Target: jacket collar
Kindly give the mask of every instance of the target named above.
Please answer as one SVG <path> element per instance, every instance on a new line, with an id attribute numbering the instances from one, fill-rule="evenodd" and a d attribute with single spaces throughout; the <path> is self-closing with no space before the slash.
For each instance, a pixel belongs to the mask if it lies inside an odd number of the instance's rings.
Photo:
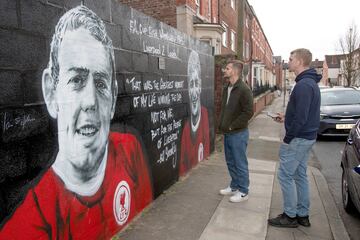
<path id="1" fill-rule="evenodd" d="M 242 80 L 243 79 L 239 78 L 238 79 L 234 85 L 232 85 L 234 89 L 235 88 L 236 88 L 240 86 L 242 82 Z M 231 86 L 230 81 L 227 85 L 227 88 Z"/>

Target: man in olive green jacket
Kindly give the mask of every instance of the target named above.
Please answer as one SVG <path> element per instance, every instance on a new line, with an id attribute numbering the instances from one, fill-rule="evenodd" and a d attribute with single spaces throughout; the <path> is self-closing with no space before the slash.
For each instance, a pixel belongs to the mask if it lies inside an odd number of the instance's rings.
<path id="1" fill-rule="evenodd" d="M 230 202 L 241 202 L 248 199 L 249 185 L 249 179 L 248 162 L 246 154 L 246 150 L 248 143 L 249 135 L 248 126 L 248 122 L 253 115 L 253 99 L 252 92 L 248 86 L 241 80 L 242 64 L 238 61 L 233 60 L 228 63 L 224 71 L 224 77 L 228 79 L 228 83 L 223 90 L 223 94 L 219 127 L 220 131 L 224 133 L 224 141 L 225 157 L 231 179 L 230 185 L 227 188 L 220 190 L 220 194 L 225 195 L 232 195 L 230 198 Z"/>

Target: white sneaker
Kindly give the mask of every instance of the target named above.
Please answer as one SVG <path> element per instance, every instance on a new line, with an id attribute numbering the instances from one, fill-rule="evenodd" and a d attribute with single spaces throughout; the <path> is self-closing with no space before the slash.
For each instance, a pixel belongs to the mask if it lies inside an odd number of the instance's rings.
<path id="1" fill-rule="evenodd" d="M 239 190 L 235 190 L 233 191 L 230 187 L 226 187 L 228 188 L 222 189 L 219 191 L 220 195 L 225 195 L 223 196 L 229 195 L 233 195 L 237 193 L 238 191 Z"/>
<path id="2" fill-rule="evenodd" d="M 245 194 L 239 191 L 228 199 L 230 200 L 228 201 L 236 203 L 248 200 L 248 194 Z"/>

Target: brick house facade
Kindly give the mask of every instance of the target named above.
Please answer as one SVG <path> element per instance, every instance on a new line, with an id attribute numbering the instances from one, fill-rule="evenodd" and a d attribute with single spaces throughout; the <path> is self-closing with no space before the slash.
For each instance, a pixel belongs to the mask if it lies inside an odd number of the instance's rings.
<path id="1" fill-rule="evenodd" d="M 239 1 L 231 0 L 220 0 L 219 17 L 219 22 L 223 27 L 226 31 L 222 34 L 221 53 L 222 55 L 226 55 L 231 54 L 235 55 L 237 54 L 238 24 L 238 13 Z"/>
<path id="2" fill-rule="evenodd" d="M 116 0 L 119 2 L 126 4 L 171 26 L 176 28 L 181 31 L 204 42 L 209 43 L 214 49 L 214 54 L 221 54 L 221 36 L 224 31 L 223 27 L 219 24 L 219 15 L 218 10 L 219 4 L 219 0 L 156 0 L 152 1 L 134 0 Z"/>

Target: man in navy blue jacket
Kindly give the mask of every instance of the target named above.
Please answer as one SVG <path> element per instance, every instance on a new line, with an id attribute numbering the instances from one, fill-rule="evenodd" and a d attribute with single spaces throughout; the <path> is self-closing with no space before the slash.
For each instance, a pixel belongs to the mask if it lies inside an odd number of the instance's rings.
<path id="1" fill-rule="evenodd" d="M 276 227 L 298 227 L 299 224 L 308 227 L 310 226 L 309 215 L 310 200 L 309 199 L 309 189 L 307 175 L 307 163 L 310 151 L 316 140 L 320 117 L 320 91 L 317 84 L 323 76 L 317 74 L 316 70 L 309 67 L 312 60 L 312 55 L 310 51 L 306 49 L 297 49 L 291 52 L 289 60 L 289 70 L 294 72 L 296 76 L 296 84 L 290 96 L 285 115 L 279 113 L 275 120 L 278 122 L 285 122 L 286 134 L 280 147 L 279 153 L 280 163 L 278 173 L 278 177 L 281 187 L 283 195 L 284 212 L 277 217 L 268 220 L 269 224 Z"/>

